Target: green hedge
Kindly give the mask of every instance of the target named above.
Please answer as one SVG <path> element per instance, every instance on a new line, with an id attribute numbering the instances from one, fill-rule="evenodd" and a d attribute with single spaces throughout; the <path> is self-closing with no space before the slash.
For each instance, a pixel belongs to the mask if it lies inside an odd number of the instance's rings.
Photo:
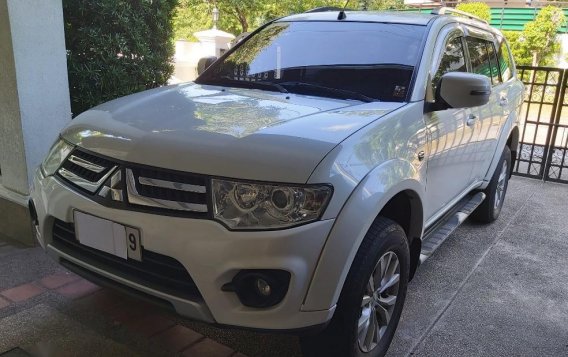
<path id="1" fill-rule="evenodd" d="M 174 51 L 172 19 L 178 0 L 63 0 L 67 54 L 72 110 L 74 116 L 100 103 L 136 92 L 164 85 L 173 73 L 172 59 Z"/>

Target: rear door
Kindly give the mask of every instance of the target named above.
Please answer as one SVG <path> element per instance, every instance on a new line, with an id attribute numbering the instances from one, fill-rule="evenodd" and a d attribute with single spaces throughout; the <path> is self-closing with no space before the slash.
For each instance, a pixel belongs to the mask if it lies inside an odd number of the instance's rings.
<path id="1" fill-rule="evenodd" d="M 476 119 L 473 126 L 476 132 L 475 139 L 471 146 L 474 148 L 473 173 L 473 180 L 480 180 L 485 177 L 494 156 L 499 136 L 502 129 L 505 118 L 508 98 L 507 93 L 508 84 L 503 82 L 499 67 L 499 63 L 497 57 L 497 52 L 493 35 L 476 29 L 472 30 L 470 28 L 466 41 L 471 67 L 473 73 L 485 75 L 491 79 L 492 87 L 492 92 L 489 102 L 483 106 L 472 108 L 472 118 Z"/>
<path id="2" fill-rule="evenodd" d="M 435 111 L 424 114 L 424 120 L 430 136 L 427 175 L 425 210 L 427 220 L 443 212 L 450 203 L 472 184 L 472 164 L 474 153 L 472 145 L 475 141 L 475 132 L 474 127 L 468 125 L 468 119 L 471 113 L 470 108 L 461 108 Z M 430 72 L 433 94 L 436 90 L 442 75 L 449 72 L 468 72 L 465 49 L 464 34 L 460 27 L 450 25 L 450 29 L 440 36 L 436 47 L 438 54 L 435 59 Z"/>

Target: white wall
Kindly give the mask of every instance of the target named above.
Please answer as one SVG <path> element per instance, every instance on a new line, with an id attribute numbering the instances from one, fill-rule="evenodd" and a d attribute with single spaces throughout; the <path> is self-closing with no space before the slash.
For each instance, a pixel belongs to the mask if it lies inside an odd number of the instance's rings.
<path id="1" fill-rule="evenodd" d="M 0 168 L 2 172 L 0 179 L 0 197 L 25 200 L 30 182 L 36 169 L 61 130 L 71 119 L 62 8 L 61 0 L 0 0 Z"/>
<path id="2" fill-rule="evenodd" d="M 201 43 L 182 40 L 176 41 L 175 64 L 174 62 L 175 68 L 172 80 L 169 82 L 173 84 L 176 83 L 192 81 L 197 77 L 197 64 L 203 53 L 201 47 Z"/>

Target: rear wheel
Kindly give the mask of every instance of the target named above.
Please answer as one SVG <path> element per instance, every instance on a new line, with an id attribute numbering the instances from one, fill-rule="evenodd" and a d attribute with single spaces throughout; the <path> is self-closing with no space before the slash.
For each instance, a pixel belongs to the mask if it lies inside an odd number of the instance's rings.
<path id="1" fill-rule="evenodd" d="M 406 295 L 409 273 L 409 249 L 405 233 L 399 225 L 388 219 L 379 217 L 375 221 L 360 246 L 346 280 L 333 318 L 328 327 L 319 335 L 301 337 L 302 349 L 305 356 L 377 357 L 385 354 L 390 344 L 400 317 Z"/>
<path id="2" fill-rule="evenodd" d="M 499 217 L 507 191 L 511 165 L 511 152 L 508 146 L 505 147 L 498 165 L 493 175 L 490 183 L 484 191 L 486 198 L 482 204 L 473 212 L 472 217 L 475 220 L 482 223 L 490 223 L 494 221 Z"/>

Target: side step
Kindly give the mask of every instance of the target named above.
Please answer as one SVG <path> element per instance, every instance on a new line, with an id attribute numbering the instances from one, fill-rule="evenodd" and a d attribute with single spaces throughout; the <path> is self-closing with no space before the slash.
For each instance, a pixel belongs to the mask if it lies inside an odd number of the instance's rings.
<path id="1" fill-rule="evenodd" d="M 482 192 L 478 192 L 478 193 L 466 196 L 454 206 L 455 207 L 451 210 L 437 222 L 430 227 L 425 233 L 422 243 L 422 248 L 420 256 L 420 262 L 422 263 L 431 256 L 434 252 L 454 231 L 458 227 L 462 224 L 465 220 L 484 200 L 487 196 Z"/>

